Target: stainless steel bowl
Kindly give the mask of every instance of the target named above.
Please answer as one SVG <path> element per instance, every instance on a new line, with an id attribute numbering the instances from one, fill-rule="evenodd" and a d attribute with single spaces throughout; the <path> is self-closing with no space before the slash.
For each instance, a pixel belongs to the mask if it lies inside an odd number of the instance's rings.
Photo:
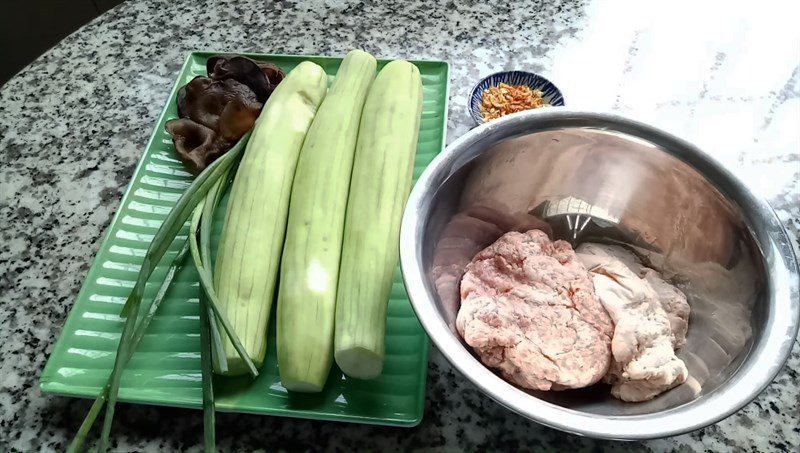
<path id="1" fill-rule="evenodd" d="M 619 116 L 554 108 L 523 112 L 482 125 L 458 139 L 430 164 L 412 191 L 403 219 L 401 235 L 401 265 L 407 289 L 420 322 L 443 355 L 481 390 L 506 407 L 530 419 L 561 430 L 593 437 L 634 440 L 681 434 L 712 424 L 740 409 L 767 386 L 785 363 L 797 332 L 800 315 L 800 295 L 797 262 L 789 240 L 773 210 L 720 165 L 691 144 L 652 127 Z M 642 257 L 676 281 L 687 294 L 692 310 L 686 346 L 678 354 L 686 363 L 691 376 L 688 382 L 646 403 L 625 403 L 615 400 L 603 386 L 564 392 L 527 392 L 509 384 L 480 363 L 452 329 L 458 306 L 458 287 L 465 263 L 478 251 L 508 231 L 535 228 L 551 228 L 555 236 L 576 243 L 588 240 L 622 241 L 633 247 Z"/>

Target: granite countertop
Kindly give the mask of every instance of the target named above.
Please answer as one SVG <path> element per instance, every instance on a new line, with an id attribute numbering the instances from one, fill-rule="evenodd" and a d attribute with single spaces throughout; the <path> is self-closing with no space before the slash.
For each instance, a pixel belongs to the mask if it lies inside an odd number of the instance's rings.
<path id="1" fill-rule="evenodd" d="M 448 136 L 450 142 L 471 127 L 465 106 L 468 91 L 480 76 L 503 68 L 539 71 L 558 83 L 571 107 L 616 111 L 663 128 L 698 144 L 771 202 L 797 246 L 800 215 L 800 30 L 795 23 L 800 11 L 798 2 L 764 2 L 745 8 L 726 3 L 677 1 L 665 2 L 544 1 L 540 2 L 380 2 L 380 6 L 345 0 L 313 2 L 238 0 L 212 3 L 146 0 L 126 3 L 101 16 L 51 49 L 0 89 L 0 450 L 62 450 L 89 408 L 89 401 L 40 394 L 37 381 L 52 347 L 188 51 L 200 49 L 272 53 L 341 55 L 358 46 L 377 56 L 449 60 L 452 71 Z M 800 451 L 800 347 L 796 344 L 788 364 L 765 393 L 736 414 L 715 425 L 687 435 L 639 443 L 598 441 L 565 434 L 527 421 L 486 398 L 432 349 L 424 420 L 418 428 L 403 429 L 231 414 L 218 414 L 218 445 L 225 450 L 483 450 L 689 451 L 698 450 Z M 125 405 L 118 413 L 114 437 L 118 450 L 200 450 L 202 439 L 201 412 L 160 407 Z"/>

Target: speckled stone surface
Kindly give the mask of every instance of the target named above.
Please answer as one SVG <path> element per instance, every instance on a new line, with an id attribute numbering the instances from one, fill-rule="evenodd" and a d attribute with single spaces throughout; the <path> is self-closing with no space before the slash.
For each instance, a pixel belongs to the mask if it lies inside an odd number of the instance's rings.
<path id="1" fill-rule="evenodd" d="M 799 3 L 792 1 L 737 5 L 732 2 L 545 1 L 539 2 L 380 2 L 380 6 L 346 0 L 306 3 L 290 1 L 164 2 L 147 0 L 125 3 L 69 36 L 0 89 L 0 450 L 62 450 L 89 408 L 89 402 L 40 394 L 37 380 L 187 52 L 198 49 L 276 53 L 340 55 L 357 46 L 381 57 L 448 59 L 452 72 L 448 136 L 450 142 L 471 127 L 465 106 L 468 91 L 481 75 L 507 68 L 538 70 L 560 86 L 569 106 L 618 111 L 696 142 L 772 203 L 796 244 L 800 227 L 800 54 Z M 265 450 L 386 451 L 691 451 L 800 451 L 800 346 L 796 344 L 788 365 L 762 395 L 731 418 L 691 434 L 640 443 L 597 441 L 561 433 L 517 417 L 483 395 L 432 350 L 424 421 L 412 430 L 230 414 L 218 415 L 218 445 L 225 451 Z M 157 407 L 122 405 L 115 426 L 114 445 L 117 450 L 160 451 L 201 450 L 201 412 Z"/>

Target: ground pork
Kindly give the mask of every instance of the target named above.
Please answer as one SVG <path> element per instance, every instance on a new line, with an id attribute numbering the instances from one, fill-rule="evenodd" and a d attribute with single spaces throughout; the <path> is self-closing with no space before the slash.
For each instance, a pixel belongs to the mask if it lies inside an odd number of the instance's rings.
<path id="1" fill-rule="evenodd" d="M 467 266 L 460 286 L 461 304 L 456 321 L 457 331 L 485 365 L 498 370 L 506 380 L 523 388 L 538 390 L 559 390 L 585 387 L 599 381 L 607 372 L 612 359 L 610 349 L 613 326 L 611 319 L 596 297 L 590 276 L 568 243 L 561 241 L 552 242 L 541 230 L 531 230 L 524 233 L 510 232 L 476 255 Z"/>

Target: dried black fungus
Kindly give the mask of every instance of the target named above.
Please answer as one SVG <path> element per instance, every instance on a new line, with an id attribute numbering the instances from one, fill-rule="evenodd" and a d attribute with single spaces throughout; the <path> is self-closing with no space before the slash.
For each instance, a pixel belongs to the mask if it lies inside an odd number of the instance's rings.
<path id="1" fill-rule="evenodd" d="M 257 100 L 254 93 L 247 86 L 232 79 L 216 81 L 206 77 L 198 76 L 188 83 L 179 95 L 183 94 L 183 101 L 179 100 L 179 117 L 188 118 L 218 132 L 220 128 L 218 124 L 221 113 L 230 102 L 237 101 L 245 108 L 260 111 L 262 103 Z"/>
<path id="2" fill-rule="evenodd" d="M 272 92 L 278 84 L 284 79 L 286 75 L 284 71 L 279 67 L 270 63 L 262 62 L 257 62 L 258 65 L 264 75 L 266 76 L 270 83 L 271 87 Z"/>
<path id="3" fill-rule="evenodd" d="M 276 66 L 266 63 L 259 63 L 243 56 L 226 56 L 220 55 L 209 58 L 207 65 L 208 76 L 214 80 L 227 80 L 232 79 L 249 87 L 255 94 L 258 101 L 264 103 L 272 91 L 285 75 L 281 69 Z"/>
<path id="4" fill-rule="evenodd" d="M 172 136 L 174 145 L 184 164 L 190 172 L 198 175 L 208 164 L 221 155 L 231 147 L 233 143 L 220 137 L 211 129 L 186 118 L 169 120 L 164 127 Z"/>
<path id="5" fill-rule="evenodd" d="M 268 63 L 256 62 L 248 58 L 239 56 L 213 56 L 207 62 L 208 77 L 199 76 L 180 88 L 177 95 L 178 119 L 167 122 L 166 129 L 172 136 L 175 147 L 187 168 L 196 175 L 236 143 L 254 124 L 267 98 L 286 75 L 279 67 Z"/>

